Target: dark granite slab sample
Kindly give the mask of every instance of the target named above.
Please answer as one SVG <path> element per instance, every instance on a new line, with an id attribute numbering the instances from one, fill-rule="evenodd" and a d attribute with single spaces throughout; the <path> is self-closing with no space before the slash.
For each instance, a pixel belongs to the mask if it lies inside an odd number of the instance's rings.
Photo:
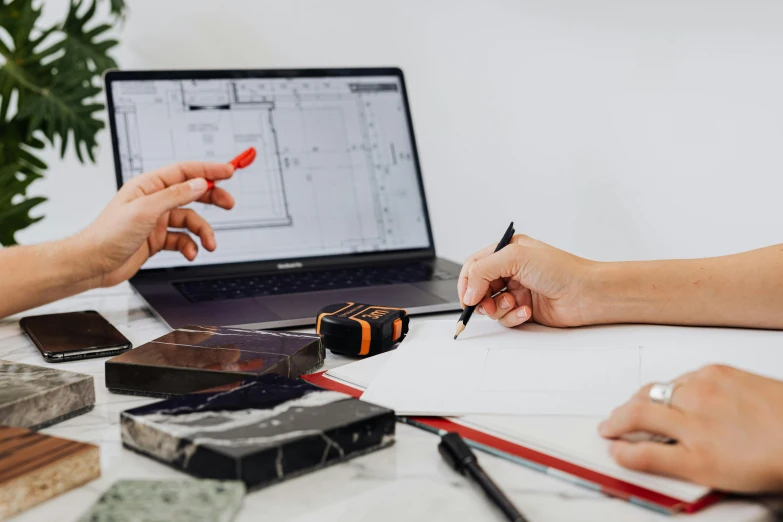
<path id="1" fill-rule="evenodd" d="M 322 390 L 302 380 L 294 380 L 274 375 L 267 375 L 244 383 L 230 390 L 181 396 L 123 412 L 120 419 L 122 440 L 126 447 L 147 455 L 198 477 L 241 480 L 250 488 L 262 487 L 393 444 L 395 429 L 394 411 L 352 398 L 342 393 Z"/>
<path id="2" fill-rule="evenodd" d="M 316 335 L 287 332 L 259 331 L 220 327 L 184 327 L 108 360 L 105 364 L 106 386 L 113 392 L 167 397 L 185 394 L 216 387 L 270 373 L 295 378 L 319 367 L 323 364 L 325 353 L 320 337 Z"/>
<path id="3" fill-rule="evenodd" d="M 45 367 L 0 360 L 0 425 L 36 429 L 40 429 L 91 410 L 96 402 L 93 376 Z"/>
<path id="4" fill-rule="evenodd" d="M 41 434 L 25 429 L 0 426 L 0 521 L 5 519 L 96 478 L 100 476 L 99 448 L 93 445 Z"/>
<path id="5" fill-rule="evenodd" d="M 100 498 L 77 522 L 231 522 L 240 508 L 245 492 L 245 485 L 239 481 L 193 480 L 179 481 L 121 480 L 112 485 Z"/>

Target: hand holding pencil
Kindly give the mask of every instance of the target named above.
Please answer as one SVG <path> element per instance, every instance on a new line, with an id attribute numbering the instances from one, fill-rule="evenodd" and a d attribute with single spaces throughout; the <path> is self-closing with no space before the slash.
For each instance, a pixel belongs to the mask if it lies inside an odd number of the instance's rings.
<path id="1" fill-rule="evenodd" d="M 510 238 L 508 245 L 501 249 L 496 248 L 501 244 L 493 244 L 468 257 L 462 269 L 458 284 L 458 292 L 466 314 L 470 317 L 469 309 L 475 309 L 476 313 L 486 315 L 507 327 L 515 327 L 531 320 L 546 326 L 563 327 L 602 323 L 602 314 L 607 310 L 599 304 L 601 288 L 596 288 L 597 272 L 603 269 L 603 264 L 578 257 L 521 234 L 517 234 Z M 465 328 L 462 316 L 458 325 L 458 333 Z"/>
<path id="2" fill-rule="evenodd" d="M 464 309 L 458 321 L 456 331 L 454 338 L 456 340 L 465 328 L 477 305 L 467 305 Z M 494 252 L 496 253 L 507 246 L 511 240 L 515 232 L 513 225 L 512 221 L 501 240 L 497 245 Z"/>

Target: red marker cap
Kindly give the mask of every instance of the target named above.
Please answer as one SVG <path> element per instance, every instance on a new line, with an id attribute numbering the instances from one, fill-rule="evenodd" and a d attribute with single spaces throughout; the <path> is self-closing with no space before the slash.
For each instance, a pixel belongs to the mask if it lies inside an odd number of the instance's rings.
<path id="1" fill-rule="evenodd" d="M 254 147 L 251 147 L 246 150 L 237 156 L 229 162 L 235 169 L 239 169 L 244 168 L 250 165 L 254 160 L 256 156 L 256 151 Z M 213 189 L 215 185 L 215 182 L 211 180 L 207 180 L 208 187 L 208 191 Z"/>
<path id="2" fill-rule="evenodd" d="M 239 169 L 244 168 L 250 165 L 254 160 L 256 156 L 256 151 L 254 147 L 250 147 L 229 162 L 233 165 L 235 169 Z"/>

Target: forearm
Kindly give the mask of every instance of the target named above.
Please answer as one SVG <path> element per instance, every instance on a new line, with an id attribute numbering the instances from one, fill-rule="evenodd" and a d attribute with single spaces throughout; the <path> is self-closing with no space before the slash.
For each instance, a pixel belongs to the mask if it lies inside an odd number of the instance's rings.
<path id="1" fill-rule="evenodd" d="M 591 323 L 649 323 L 662 324 L 728 326 L 783 329 L 783 245 L 770 247 L 734 255 L 704 259 L 613 263 L 599 263 L 594 266 L 585 293 L 590 296 Z"/>
<path id="2" fill-rule="evenodd" d="M 71 238 L 64 240 L 29 246 L 13 247 L 0 250 L 0 318 L 82 292 L 96 286 L 97 282 L 93 277 L 89 261 L 77 239 Z"/>

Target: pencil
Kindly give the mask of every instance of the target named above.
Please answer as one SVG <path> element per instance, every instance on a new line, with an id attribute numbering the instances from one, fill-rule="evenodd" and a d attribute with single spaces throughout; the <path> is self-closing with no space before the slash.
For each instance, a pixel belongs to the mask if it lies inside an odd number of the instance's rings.
<path id="1" fill-rule="evenodd" d="M 466 306 L 457 322 L 456 332 L 454 337 L 455 341 L 459 335 L 463 332 L 477 305 Z M 508 245 L 515 232 L 512 221 L 501 240 L 498 244 L 494 252 L 497 252 Z"/>

